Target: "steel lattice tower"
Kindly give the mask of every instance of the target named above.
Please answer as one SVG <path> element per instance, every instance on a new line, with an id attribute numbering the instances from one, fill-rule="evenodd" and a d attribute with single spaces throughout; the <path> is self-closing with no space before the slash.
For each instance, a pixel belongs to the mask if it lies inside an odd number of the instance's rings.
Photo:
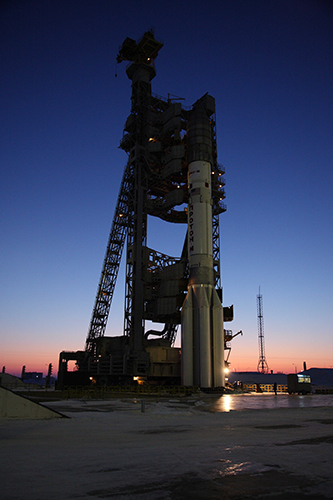
<path id="1" fill-rule="evenodd" d="M 260 293 L 260 286 L 259 288 L 259 293 L 257 296 L 257 309 L 258 331 L 259 355 L 259 359 L 257 369 L 258 372 L 263 373 L 268 373 L 269 369 L 265 356 L 264 330 L 263 311 L 263 299 Z"/>

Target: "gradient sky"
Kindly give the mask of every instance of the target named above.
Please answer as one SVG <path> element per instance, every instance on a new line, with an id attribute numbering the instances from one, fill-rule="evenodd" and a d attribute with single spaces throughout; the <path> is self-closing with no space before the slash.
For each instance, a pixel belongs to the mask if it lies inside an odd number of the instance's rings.
<path id="1" fill-rule="evenodd" d="M 263 298 L 266 356 L 270 370 L 292 372 L 306 361 L 308 367 L 333 367 L 332 303 L 333 263 L 333 119 L 333 4 L 327 0 L 298 0 L 134 1 L 84 0 L 2 1 L 0 8 L 1 78 L 1 151 L 0 213 L 1 223 L 0 262 L 0 366 L 10 373 L 20 373 L 23 363 L 28 371 L 46 371 L 48 362 L 57 367 L 59 351 L 84 347 L 123 170 L 128 156 L 118 148 L 130 107 L 131 83 L 125 73 L 126 63 L 116 66 L 118 48 L 127 36 L 137 39 L 150 27 L 165 44 L 156 60 L 157 77 L 152 81 L 153 93 L 183 97 L 187 107 L 208 91 L 216 100 L 218 159 L 225 167 L 227 212 L 220 216 L 222 280 L 225 306 L 234 304 L 235 319 L 225 327 L 245 333 L 234 340 L 230 359 L 232 370 L 256 370 L 259 356 L 256 299 L 260 285 Z M 180 255 L 186 228 L 149 219 L 148 246 L 174 256 Z M 122 263 L 107 329 L 107 335 L 123 334 L 124 267 Z"/>

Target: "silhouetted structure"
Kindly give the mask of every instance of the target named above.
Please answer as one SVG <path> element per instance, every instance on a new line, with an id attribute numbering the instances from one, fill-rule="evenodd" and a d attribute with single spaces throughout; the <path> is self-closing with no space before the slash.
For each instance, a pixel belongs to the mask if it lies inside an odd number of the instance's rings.
<path id="1" fill-rule="evenodd" d="M 201 228 L 210 242 L 210 265 L 209 278 L 205 279 L 215 299 L 213 307 L 221 309 L 221 317 L 214 330 L 215 343 L 211 341 L 212 335 L 207 333 L 207 358 L 214 358 L 214 364 L 224 370 L 223 349 L 225 345 L 223 325 L 222 294 L 220 277 L 219 215 L 225 211 L 224 170 L 217 162 L 215 118 L 215 99 L 206 93 L 191 108 L 182 106 L 178 98 L 164 98 L 151 92 L 151 81 L 156 75 L 154 61 L 163 45 L 149 30 L 137 41 L 127 37 L 118 51 L 117 62 L 130 61 L 125 71 L 132 83 L 131 112 L 126 121 L 120 146 L 128 155 L 109 238 L 84 351 L 59 353 L 59 384 L 86 383 L 89 379 L 105 383 L 130 382 L 141 377 L 180 383 L 180 350 L 173 347 L 178 326 L 181 322 L 181 311 L 188 288 L 190 275 L 189 254 L 192 235 L 186 233 L 181 257 L 173 257 L 147 247 L 147 220 L 149 215 L 174 224 L 189 224 L 189 203 L 198 195 L 198 204 L 202 203 L 200 189 L 189 184 L 189 164 L 195 160 L 209 162 L 208 178 L 202 187 L 208 191 L 207 211 L 209 224 L 202 220 Z M 126 271 L 124 329 L 123 336 L 106 337 L 105 332 L 125 241 L 126 245 Z M 219 379 L 218 385 L 223 385 L 223 378 L 214 376 L 211 362 L 208 386 L 216 386 L 212 378 Z M 224 322 L 233 320 L 233 307 L 225 308 Z M 162 325 L 160 329 L 145 330 L 145 320 Z M 75 360 L 77 369 L 70 374 L 67 369 L 69 360 Z M 201 382 L 197 376 L 189 385 Z M 202 263 L 198 260 L 195 264 L 199 271 Z M 219 354 L 213 354 L 216 345 Z M 196 343 L 196 353 L 201 347 Z"/>
<path id="2" fill-rule="evenodd" d="M 258 372 L 263 373 L 268 373 L 269 370 L 265 355 L 264 329 L 263 312 L 263 299 L 260 293 L 260 286 L 259 288 L 259 293 L 257 296 L 257 308 L 258 330 L 259 356 L 258 366 L 257 368 Z"/>

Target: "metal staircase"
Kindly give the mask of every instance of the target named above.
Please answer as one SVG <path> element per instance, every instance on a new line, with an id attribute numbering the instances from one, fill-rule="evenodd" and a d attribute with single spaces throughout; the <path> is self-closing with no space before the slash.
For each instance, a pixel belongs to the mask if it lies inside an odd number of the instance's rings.
<path id="1" fill-rule="evenodd" d="M 107 324 L 108 317 L 117 279 L 123 249 L 127 233 L 128 221 L 129 194 L 133 191 L 133 184 L 134 180 L 133 171 L 128 164 L 124 172 L 109 238 L 98 288 L 86 342 L 86 350 L 96 356 L 96 339 L 104 335 Z"/>

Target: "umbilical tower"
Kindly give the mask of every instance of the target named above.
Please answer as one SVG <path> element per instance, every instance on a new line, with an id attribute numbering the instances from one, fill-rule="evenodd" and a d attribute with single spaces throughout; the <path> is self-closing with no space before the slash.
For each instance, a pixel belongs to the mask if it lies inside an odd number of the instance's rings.
<path id="1" fill-rule="evenodd" d="M 120 146 L 128 155 L 109 238 L 84 351 L 60 354 L 59 370 L 66 380 L 68 359 L 75 359 L 78 367 L 77 378 L 94 378 L 107 384 L 126 379 L 168 379 L 180 382 L 181 371 L 183 384 L 205 387 L 224 387 L 224 333 L 223 322 L 233 320 L 233 306 L 222 308 L 222 290 L 220 280 L 220 252 L 219 215 L 225 211 L 224 168 L 217 162 L 215 116 L 215 99 L 206 93 L 190 107 L 183 106 L 177 98 L 164 98 L 152 93 L 151 82 L 156 74 L 154 62 L 163 44 L 156 39 L 152 31 L 148 31 L 137 41 L 127 37 L 118 51 L 117 62 L 128 61 L 126 73 L 132 84 L 131 111 L 126 121 Z M 176 258 L 147 247 L 147 216 L 155 217 L 172 224 L 183 224 L 185 228 L 182 254 Z M 106 337 L 105 333 L 122 254 L 124 249 L 126 261 L 124 328 L 122 337 Z M 177 329 L 182 323 L 182 361 L 180 370 L 180 350 L 173 347 Z M 162 326 L 145 330 L 147 320 Z"/>

